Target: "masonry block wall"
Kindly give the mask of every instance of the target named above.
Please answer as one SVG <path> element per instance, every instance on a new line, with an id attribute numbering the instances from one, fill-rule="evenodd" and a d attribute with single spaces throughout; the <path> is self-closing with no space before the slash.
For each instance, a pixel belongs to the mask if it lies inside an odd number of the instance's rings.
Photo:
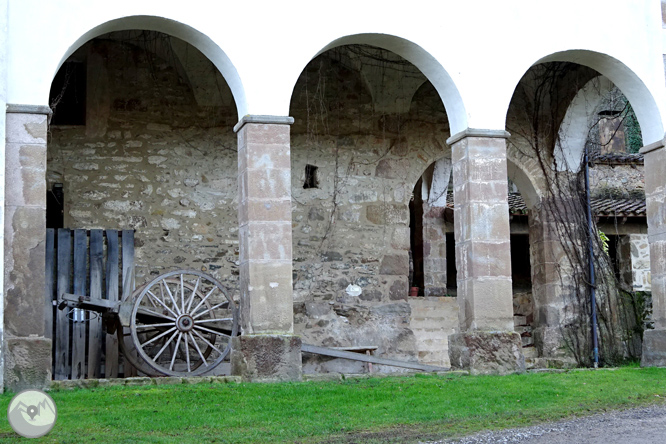
<path id="1" fill-rule="evenodd" d="M 86 126 L 51 125 L 48 149 L 48 185 L 64 183 L 65 226 L 73 228 L 136 228 L 136 284 L 172 268 L 194 268 L 213 274 L 237 296 L 243 252 L 239 250 L 238 181 L 239 168 L 236 135 L 231 131 L 237 120 L 233 100 L 222 78 L 202 61 L 192 66 L 191 57 L 204 58 L 190 47 L 190 64 L 176 63 L 166 50 L 148 50 L 125 34 L 92 42 L 74 55 L 88 64 L 88 105 Z M 303 337 L 302 341 L 327 346 L 376 345 L 380 355 L 417 360 L 416 340 L 410 326 L 411 307 L 407 301 L 410 239 L 409 232 L 409 204 L 415 183 L 431 163 L 450 154 L 445 142 L 450 133 L 443 106 L 434 88 L 422 78 L 410 97 L 412 109 L 376 112 L 367 86 L 359 74 L 323 56 L 311 62 L 296 86 L 290 113 L 295 119 L 290 138 L 291 191 L 293 270 L 294 333 Z M 314 359 L 305 363 L 305 372 L 336 369 L 339 362 Z M 362 288 L 360 296 L 349 296 L 344 290 L 352 283 Z M 207 82 L 189 80 L 198 75 L 212 76 L 218 80 Z M 311 186 L 303 187 L 312 168 L 317 168 Z M 256 213 L 260 208 L 252 204 L 246 208 Z M 216 101 L 206 97 L 216 93 Z M 319 63 L 329 64 L 320 71 Z"/>
<path id="2" fill-rule="evenodd" d="M 189 82 L 165 59 L 138 46 L 140 41 L 99 40 L 80 49 L 88 65 L 88 105 L 86 126 L 51 125 L 48 149 L 48 185 L 64 183 L 64 226 L 72 228 L 109 228 L 136 229 L 136 284 L 174 267 L 198 269 L 212 274 L 231 289 L 238 289 L 239 252 L 237 204 L 237 160 L 236 137 L 231 129 L 237 120 L 234 103 L 226 84 L 209 63 L 208 75 L 219 77 L 218 87 L 208 93 L 218 95 L 218 101 L 200 106 Z M 195 57 L 196 52 L 192 47 L 190 57 Z"/>
<path id="3" fill-rule="evenodd" d="M 434 88 L 427 82 L 412 91 L 410 111 L 378 111 L 360 74 L 325 56 L 312 60 L 296 85 L 290 113 L 296 119 L 292 129 L 292 171 L 295 331 L 304 336 L 302 341 L 329 346 L 375 345 L 379 355 L 414 360 L 418 358 L 416 340 L 410 324 L 410 305 L 407 301 L 410 245 L 409 206 L 415 184 L 427 167 L 441 157 L 451 155 L 445 143 L 449 131 L 444 108 Z M 337 361 L 304 360 L 304 372 L 339 369 Z M 304 187 L 307 164 L 317 167 L 317 187 Z M 351 284 L 359 285 L 363 292 L 358 296 L 349 296 L 344 290 Z"/>

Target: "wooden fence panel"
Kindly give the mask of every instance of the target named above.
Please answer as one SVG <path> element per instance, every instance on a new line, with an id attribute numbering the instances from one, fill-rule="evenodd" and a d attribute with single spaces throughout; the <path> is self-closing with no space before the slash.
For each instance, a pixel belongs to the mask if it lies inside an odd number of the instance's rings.
<path id="1" fill-rule="evenodd" d="M 103 293 L 103 231 L 98 229 L 90 231 L 90 294 L 91 300 L 101 300 Z M 102 321 L 101 317 L 98 313 L 88 312 L 88 355 L 87 378 L 99 378 L 100 372 L 102 337 Z"/>
<path id="2" fill-rule="evenodd" d="M 134 289 L 134 232 L 131 230 L 122 230 L 122 237 L 122 300 L 125 301 L 129 299 Z M 123 369 L 126 377 L 132 377 L 137 376 L 137 370 L 126 360 L 123 361 Z M 125 327 L 124 334 L 130 334 L 129 329 Z"/>
<path id="3" fill-rule="evenodd" d="M 92 299 L 108 299 L 113 301 L 130 298 L 134 288 L 134 232 L 130 230 L 91 230 L 47 229 L 46 260 L 45 328 L 48 336 L 53 332 L 54 362 L 53 374 L 55 379 L 97 378 L 103 376 L 107 378 L 119 377 L 119 352 L 117 335 L 103 334 L 102 316 L 97 313 L 76 309 L 57 310 L 54 318 L 54 302 L 63 292 L 88 296 Z M 137 371 L 130 366 L 125 364 L 125 376 L 135 376 Z"/>
<path id="4" fill-rule="evenodd" d="M 68 310 L 58 310 L 56 321 L 56 336 L 53 342 L 55 348 L 54 371 L 53 373 L 56 380 L 70 379 L 70 374 L 69 360 L 70 356 L 69 349 L 70 338 L 69 334 L 70 324 L 68 316 L 69 314 Z M 57 285 L 56 298 L 62 294 L 71 292 L 70 281 L 71 239 L 71 231 L 66 229 L 58 229 L 57 272 Z"/>
<path id="5" fill-rule="evenodd" d="M 106 299 L 113 301 L 118 301 L 118 294 L 119 282 L 118 278 L 119 270 L 118 263 L 119 255 L 118 230 L 106 230 L 107 242 L 106 286 Z M 118 338 L 116 334 L 106 334 L 106 341 L 105 378 L 118 378 L 119 362 L 118 364 L 119 351 Z"/>
<path id="6" fill-rule="evenodd" d="M 72 330 L 72 372 L 71 379 L 80 379 L 84 378 L 85 372 L 86 331 L 85 316 L 85 312 L 80 309 L 73 309 L 70 317 L 73 321 Z M 74 231 L 74 260 L 73 293 L 80 295 L 88 295 L 86 282 L 87 274 L 87 236 L 84 230 L 78 229 Z"/>

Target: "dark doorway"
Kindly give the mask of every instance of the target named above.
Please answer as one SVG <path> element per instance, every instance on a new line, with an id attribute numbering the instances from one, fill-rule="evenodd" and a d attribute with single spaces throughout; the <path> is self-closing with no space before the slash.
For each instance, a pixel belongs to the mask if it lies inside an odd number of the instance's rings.
<path id="1" fill-rule="evenodd" d="M 46 208 L 46 228 L 64 228 L 64 192 L 62 183 L 55 183 L 50 190 L 47 191 Z"/>

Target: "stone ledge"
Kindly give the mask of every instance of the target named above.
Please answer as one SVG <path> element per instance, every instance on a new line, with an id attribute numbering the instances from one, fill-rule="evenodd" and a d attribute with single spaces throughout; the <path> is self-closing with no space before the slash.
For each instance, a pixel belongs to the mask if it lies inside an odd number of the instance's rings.
<path id="1" fill-rule="evenodd" d="M 7 103 L 6 108 L 6 112 L 9 113 L 39 114 L 46 115 L 51 115 L 53 112 L 49 106 L 41 105 L 12 104 Z"/>
<path id="2" fill-rule="evenodd" d="M 510 133 L 504 130 L 479 129 L 473 128 L 468 128 L 455 134 L 446 140 L 446 144 L 450 146 L 468 137 L 498 138 L 502 138 L 507 139 L 512 135 Z"/>
<path id="3" fill-rule="evenodd" d="M 294 118 L 287 116 L 259 115 L 249 115 L 249 114 L 242 117 L 238 123 L 234 126 L 233 130 L 236 134 L 246 123 L 263 124 L 281 124 L 292 125 L 294 122 Z"/>
<path id="4" fill-rule="evenodd" d="M 235 376 L 213 376 L 207 377 L 139 377 L 99 379 L 63 380 L 51 381 L 49 390 L 69 390 L 77 388 L 88 389 L 100 387 L 123 386 L 139 386 L 162 385 L 195 384 L 208 383 L 213 384 L 240 383 L 242 378 Z"/>
<path id="5" fill-rule="evenodd" d="M 639 154 L 645 155 L 646 154 L 657 150 L 664 147 L 664 141 L 660 140 L 647 145 L 646 145 L 639 150 Z"/>
<path id="6" fill-rule="evenodd" d="M 102 379 L 56 380 L 50 382 L 50 386 L 45 389 L 51 391 L 125 386 L 136 387 L 159 385 L 202 384 L 225 384 L 242 382 L 240 376 L 178 377 L 164 376 L 166 377 L 139 377 Z M 399 377 L 411 377 L 417 375 L 456 376 L 469 376 L 470 372 L 462 370 L 453 370 L 432 373 L 412 371 L 398 373 L 348 374 L 338 373 L 304 374 L 302 378 L 303 382 L 328 382 L 376 378 Z M 565 370 L 546 369 L 542 371 L 560 372 Z"/>

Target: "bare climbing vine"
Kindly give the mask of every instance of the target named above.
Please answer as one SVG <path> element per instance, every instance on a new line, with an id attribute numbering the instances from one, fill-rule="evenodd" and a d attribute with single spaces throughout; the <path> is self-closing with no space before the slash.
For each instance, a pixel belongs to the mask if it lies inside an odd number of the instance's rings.
<path id="1" fill-rule="evenodd" d="M 586 68 L 570 63 L 544 63 L 533 67 L 524 77 L 520 94 L 524 104 L 522 116 L 513 116 L 515 120 L 525 122 L 525 126 L 517 125 L 507 128 L 514 136 L 510 141 L 510 148 L 523 162 L 536 164 L 544 179 L 545 191 L 538 207 L 533 210 L 532 216 L 540 219 L 543 232 L 561 247 L 562 257 L 558 256 L 557 251 L 546 248 L 545 255 L 553 257 L 543 259 L 546 266 L 554 266 L 560 283 L 559 293 L 562 310 L 550 310 L 545 306 L 539 314 L 541 322 L 554 323 L 553 317 L 558 317 L 559 329 L 567 349 L 553 352 L 563 357 L 570 353 L 580 366 L 592 365 L 591 282 L 590 259 L 594 264 L 596 279 L 596 308 L 598 316 L 600 358 L 603 365 L 613 365 L 627 358 L 639 357 L 643 309 L 641 305 L 644 297 L 622 291 L 613 270 L 613 264 L 596 227 L 590 232 L 587 227 L 587 199 L 585 189 L 585 157 L 578 158 L 575 165 L 558 165 L 555 151 L 564 145 L 559 129 L 572 96 L 597 74 Z M 597 140 L 598 121 L 591 124 L 586 149 L 591 152 L 598 151 L 600 147 L 589 141 Z M 629 103 L 625 99 L 613 105 L 622 107 L 618 114 L 630 119 Z M 590 240 L 593 245 L 593 254 L 591 259 L 587 245 Z"/>

